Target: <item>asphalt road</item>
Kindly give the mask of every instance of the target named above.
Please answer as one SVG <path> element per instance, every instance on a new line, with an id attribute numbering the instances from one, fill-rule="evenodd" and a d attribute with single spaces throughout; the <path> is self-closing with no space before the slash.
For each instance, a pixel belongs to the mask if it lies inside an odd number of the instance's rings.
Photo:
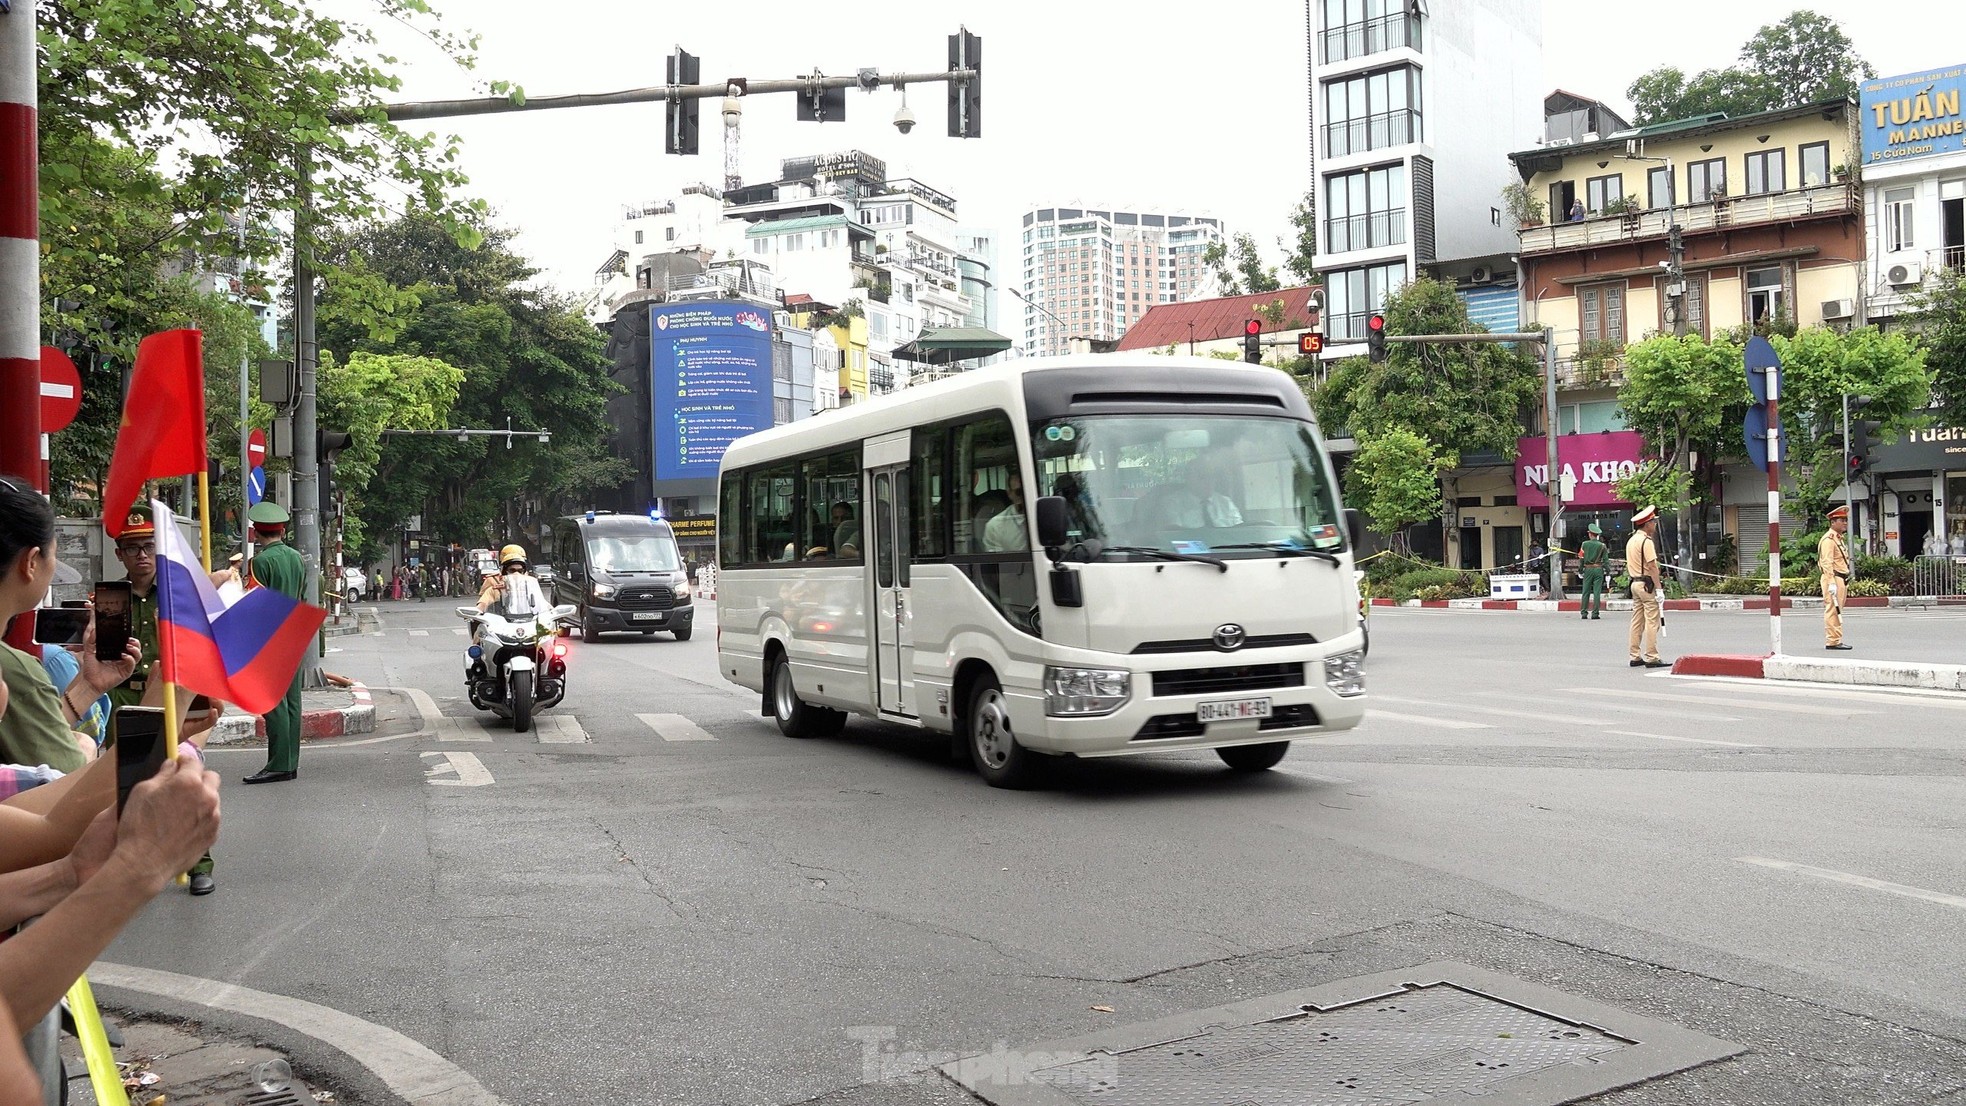
<path id="1" fill-rule="evenodd" d="M 1623 617 L 1382 609 L 1373 613 L 1372 712 L 1360 730 L 1298 747 L 1276 772 L 1237 777 L 1206 752 L 1065 766 L 1050 788 L 1018 794 L 987 788 L 939 746 L 896 728 L 856 721 L 838 741 L 792 742 L 758 715 L 756 697 L 716 677 L 713 621 L 688 643 L 632 637 L 573 644 L 572 693 L 538 734 L 514 735 L 457 698 L 461 624 L 444 605 L 388 603 L 380 635 L 340 639 L 330 667 L 378 686 L 422 687 L 451 720 L 439 734 L 304 751 L 297 784 L 240 788 L 258 751 L 214 752 L 228 779 L 216 896 L 165 895 L 106 958 L 309 999 L 394 1028 L 445 1054 L 510 1103 L 957 1104 L 968 1094 L 913 1068 L 1433 960 L 1460 960 L 1746 1044 L 1745 1056 L 1601 1098 L 1615 1103 L 1966 1103 L 1966 791 L 1959 768 L 1966 698 L 1676 678 L 1627 668 Z M 1851 611 L 1850 638 L 1876 654 L 1958 661 L 1966 612 Z M 1766 640 L 1766 614 L 1704 612 L 1669 616 L 1666 652 L 1750 651 Z M 1786 620 L 1805 643 L 1820 625 L 1803 613 Z"/>

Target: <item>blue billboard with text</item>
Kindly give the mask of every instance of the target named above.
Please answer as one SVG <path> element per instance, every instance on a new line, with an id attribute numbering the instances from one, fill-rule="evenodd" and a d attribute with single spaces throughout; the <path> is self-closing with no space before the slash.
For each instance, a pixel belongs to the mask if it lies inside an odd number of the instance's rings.
<path id="1" fill-rule="evenodd" d="M 658 481 L 715 477 L 723 454 L 733 440 L 773 426 L 771 316 L 762 308 L 739 303 L 701 302 L 653 307 L 650 319 L 652 419 L 654 478 Z"/>
<path id="2" fill-rule="evenodd" d="M 1956 152 L 1966 147 L 1966 114 L 1962 114 L 1962 88 L 1966 86 L 1966 66 L 1951 66 L 1863 82 L 1861 90 L 1860 110 L 1864 162 L 1870 165 Z"/>

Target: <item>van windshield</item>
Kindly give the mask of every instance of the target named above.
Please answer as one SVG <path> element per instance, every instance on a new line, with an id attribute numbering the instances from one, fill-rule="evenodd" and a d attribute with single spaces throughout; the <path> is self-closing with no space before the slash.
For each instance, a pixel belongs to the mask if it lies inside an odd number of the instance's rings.
<path id="1" fill-rule="evenodd" d="M 1066 498 L 1072 540 L 1101 558 L 1128 559 L 1127 549 L 1262 557 L 1286 555 L 1293 550 L 1337 551 L 1344 546 L 1343 530 L 1321 452 L 1309 427 L 1296 419 L 1197 415 L 1083 415 L 1045 423 L 1034 435 L 1033 447 L 1043 494 Z"/>
<path id="2" fill-rule="evenodd" d="M 608 573 L 661 572 L 680 570 L 682 566 L 677 544 L 668 536 L 654 530 L 612 531 L 589 532 L 587 543 L 589 560 L 594 571 Z"/>

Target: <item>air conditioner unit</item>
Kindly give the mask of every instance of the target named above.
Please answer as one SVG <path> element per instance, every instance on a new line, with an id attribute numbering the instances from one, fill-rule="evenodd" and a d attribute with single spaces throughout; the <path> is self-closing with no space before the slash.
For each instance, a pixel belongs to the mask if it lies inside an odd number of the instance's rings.
<path id="1" fill-rule="evenodd" d="M 1821 303 L 1821 316 L 1826 321 L 1835 321 L 1848 320 L 1854 316 L 1855 303 L 1853 299 L 1828 300 Z"/>
<path id="2" fill-rule="evenodd" d="M 1470 275 L 1471 283 L 1482 284 L 1490 282 L 1493 278 L 1493 272 L 1486 266 L 1475 266 Z"/>
<path id="3" fill-rule="evenodd" d="M 1885 274 L 1886 282 L 1893 286 L 1909 286 L 1921 283 L 1923 274 L 1920 260 L 1907 258 L 1902 260 L 1894 259 L 1887 264 Z"/>

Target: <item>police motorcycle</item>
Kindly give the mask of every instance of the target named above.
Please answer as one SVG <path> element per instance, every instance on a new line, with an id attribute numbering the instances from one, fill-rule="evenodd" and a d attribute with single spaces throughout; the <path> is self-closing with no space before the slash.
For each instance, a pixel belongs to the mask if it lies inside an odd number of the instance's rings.
<path id="1" fill-rule="evenodd" d="M 456 607 L 456 613 L 476 630 L 478 641 L 466 649 L 466 690 L 472 706 L 512 721 L 516 732 L 528 732 L 535 711 L 554 706 L 564 698 L 566 687 L 567 628 L 577 623 L 577 607 L 564 604 L 539 614 L 510 619 L 469 606 Z"/>

